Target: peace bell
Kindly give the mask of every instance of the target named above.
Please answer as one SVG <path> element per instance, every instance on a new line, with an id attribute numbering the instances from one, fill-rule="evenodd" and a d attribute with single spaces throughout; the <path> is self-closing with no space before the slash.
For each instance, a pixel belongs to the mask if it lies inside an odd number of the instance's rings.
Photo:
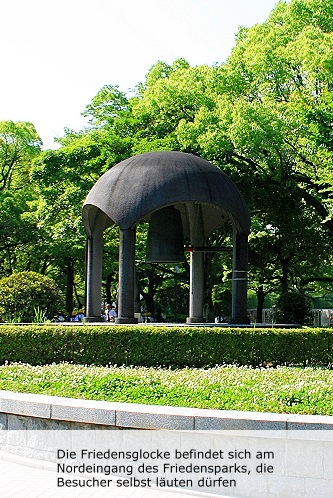
<path id="1" fill-rule="evenodd" d="M 152 214 L 149 222 L 148 235 L 147 252 L 146 261 L 149 263 L 171 263 L 184 262 L 185 260 L 184 252 L 183 231 L 181 215 L 179 210 L 171 206 L 160 209 Z"/>

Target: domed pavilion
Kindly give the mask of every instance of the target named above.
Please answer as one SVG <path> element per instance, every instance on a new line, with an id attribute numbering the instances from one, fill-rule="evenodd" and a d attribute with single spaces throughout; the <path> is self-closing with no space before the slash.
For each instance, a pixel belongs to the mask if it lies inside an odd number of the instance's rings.
<path id="1" fill-rule="evenodd" d="M 120 230 L 118 308 L 116 323 L 135 323 L 135 245 L 137 224 L 143 221 L 149 222 L 148 262 L 180 262 L 184 256 L 184 240 L 188 241 L 190 249 L 190 287 L 188 323 L 204 323 L 203 312 L 204 286 L 203 253 L 210 250 L 207 244 L 208 238 L 220 225 L 231 222 L 233 230 L 232 310 L 231 323 L 248 324 L 247 309 L 247 273 L 248 235 L 250 231 L 250 216 L 243 197 L 234 183 L 224 172 L 204 159 L 187 153 L 171 151 L 145 153 L 131 157 L 119 163 L 103 174 L 90 191 L 83 205 L 83 222 L 87 237 L 86 274 L 86 321 L 101 321 L 102 286 L 103 231 L 114 223 Z"/>

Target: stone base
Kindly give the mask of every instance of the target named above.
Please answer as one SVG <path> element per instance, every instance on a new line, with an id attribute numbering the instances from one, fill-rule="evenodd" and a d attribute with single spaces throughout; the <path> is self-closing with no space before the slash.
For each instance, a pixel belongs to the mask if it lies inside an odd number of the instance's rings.
<path id="1" fill-rule="evenodd" d="M 206 320 L 202 317 L 187 317 L 186 319 L 186 323 L 188 324 L 195 323 L 206 323 Z"/>
<path id="2" fill-rule="evenodd" d="M 138 322 L 138 318 L 134 317 L 118 317 L 115 319 L 115 323 L 118 324 L 137 324 Z"/>

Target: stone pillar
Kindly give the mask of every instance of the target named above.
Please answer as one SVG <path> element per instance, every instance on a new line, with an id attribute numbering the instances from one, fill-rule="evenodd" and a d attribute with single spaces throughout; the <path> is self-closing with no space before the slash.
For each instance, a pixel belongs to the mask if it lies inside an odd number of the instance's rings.
<path id="1" fill-rule="evenodd" d="M 248 237 L 246 233 L 241 232 L 234 228 L 233 237 L 233 261 L 232 284 L 232 317 L 230 323 L 237 324 L 249 324 L 250 321 L 247 315 L 247 280 L 248 282 L 247 273 L 248 251 Z"/>
<path id="2" fill-rule="evenodd" d="M 186 320 L 186 323 L 201 323 L 205 322 L 203 315 L 204 291 L 204 265 L 203 252 L 194 252 L 196 251 L 190 253 L 190 283 L 189 306 L 189 316 Z M 198 204 L 189 204 L 187 208 L 188 210 L 190 226 L 190 235 L 191 245 L 202 245 L 204 237 L 203 230 L 203 223 L 201 206 Z"/>
<path id="3" fill-rule="evenodd" d="M 120 230 L 119 264 L 119 277 L 118 300 L 118 316 L 115 320 L 116 324 L 131 323 L 137 323 L 137 318 L 134 318 L 135 280 L 135 245 L 136 233 L 135 228 Z"/>
<path id="4" fill-rule="evenodd" d="M 101 230 L 95 230 L 94 233 L 87 237 L 86 248 L 86 300 L 85 317 L 84 321 L 91 322 L 95 322 L 103 321 L 101 314 L 101 304 L 102 306 L 101 297 L 102 268 L 103 248 L 103 238 Z"/>
<path id="5" fill-rule="evenodd" d="M 202 323 L 205 321 L 203 317 L 204 284 L 204 273 L 203 256 L 203 252 L 190 252 L 190 283 L 189 316 L 186 320 L 186 323 Z"/>

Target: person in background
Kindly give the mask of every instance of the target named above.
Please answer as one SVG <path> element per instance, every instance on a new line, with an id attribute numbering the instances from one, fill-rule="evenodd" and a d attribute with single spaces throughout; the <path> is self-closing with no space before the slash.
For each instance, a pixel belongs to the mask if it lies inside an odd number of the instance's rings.
<path id="1" fill-rule="evenodd" d="M 106 321 L 110 321 L 110 317 L 111 318 L 109 313 L 111 310 L 110 304 L 106 304 L 104 312 L 104 320 Z"/>
<path id="2" fill-rule="evenodd" d="M 81 322 L 83 320 L 84 316 L 83 310 L 81 309 L 79 309 L 77 314 L 76 317 L 76 321 L 80 321 Z"/>
<path id="3" fill-rule="evenodd" d="M 106 321 L 110 321 L 114 322 L 117 315 L 116 311 L 114 307 L 111 308 L 110 304 L 106 304 L 105 310 L 104 313 L 104 318 Z"/>
<path id="4" fill-rule="evenodd" d="M 114 323 L 116 316 L 117 318 L 117 313 L 114 307 L 112 307 L 109 312 L 110 320 L 111 321 L 113 321 Z"/>

